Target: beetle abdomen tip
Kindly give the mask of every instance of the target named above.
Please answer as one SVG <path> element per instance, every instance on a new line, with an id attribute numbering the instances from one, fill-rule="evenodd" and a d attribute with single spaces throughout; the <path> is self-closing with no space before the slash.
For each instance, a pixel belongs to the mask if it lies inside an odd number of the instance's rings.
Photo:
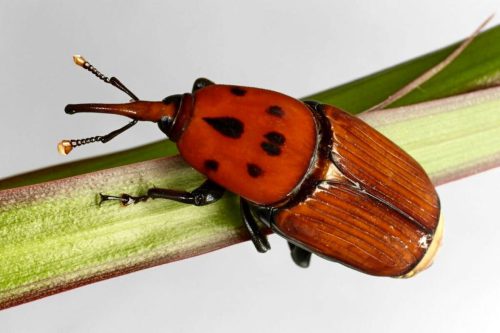
<path id="1" fill-rule="evenodd" d="M 430 267 L 431 266 L 440 247 L 442 243 L 443 234 L 444 228 L 444 220 L 441 212 L 441 214 L 432 240 L 424 256 L 416 266 L 409 272 L 399 277 L 402 278 L 409 278 L 414 276 L 418 273 Z"/>

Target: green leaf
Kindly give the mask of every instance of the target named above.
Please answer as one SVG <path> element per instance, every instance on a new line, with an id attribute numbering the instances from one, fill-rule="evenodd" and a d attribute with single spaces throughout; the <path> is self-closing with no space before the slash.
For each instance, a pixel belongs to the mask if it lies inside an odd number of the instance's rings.
<path id="1" fill-rule="evenodd" d="M 191 189 L 200 184 L 202 177 L 177 157 L 163 158 L 132 164 L 144 158 L 143 152 L 148 151 L 147 159 L 173 153 L 157 143 L 131 151 L 71 164 L 80 173 L 122 164 L 119 160 L 126 158 L 127 165 L 45 183 L 0 191 L 0 309 L 78 286 L 147 267 L 204 253 L 248 239 L 240 223 L 236 196 L 227 193 L 219 203 L 203 207 L 196 207 L 158 200 L 123 208 L 112 201 L 98 206 L 98 193 L 142 193 L 152 186 Z M 400 145 L 418 160 L 429 173 L 436 184 L 500 164 L 500 88 L 492 88 L 445 99 L 397 109 L 374 112 L 361 116 Z M 365 103 L 373 104 L 414 76 L 440 60 L 446 54 L 443 50 L 344 86 L 315 96 L 316 100 L 337 102 L 345 108 L 355 111 L 365 108 Z M 491 41 L 485 44 L 484 38 L 500 37 L 499 27 L 483 34 L 478 41 L 488 58 L 473 71 L 479 52 L 474 43 L 463 57 L 468 59 L 472 67 L 460 67 L 474 72 L 461 88 L 454 82 L 462 79 L 463 72 L 455 71 L 456 80 L 450 79 L 424 89 L 425 96 L 409 96 L 405 99 L 411 101 L 478 89 L 486 82 L 496 82 L 499 57 L 488 57 L 500 51 L 500 45 Z M 65 165 L 28 174 L 2 182 L 3 188 L 50 179 L 50 171 L 57 171 L 55 179 L 73 174 Z M 367 101 L 359 99 L 351 100 L 354 95 L 366 97 Z M 441 89 L 446 83 L 450 89 Z M 484 79 L 489 74 L 491 81 Z"/>
<path id="2" fill-rule="evenodd" d="M 498 42 L 500 35 L 500 25 L 480 34 L 463 53 L 440 73 L 400 100 L 396 102 L 391 106 L 403 106 L 460 94 L 499 85 L 500 81 L 500 46 Z M 458 43 L 445 48 L 363 78 L 335 88 L 329 89 L 309 97 L 308 98 L 328 104 L 335 105 L 352 113 L 357 114 L 382 101 L 421 74 L 441 61 L 457 47 Z"/>

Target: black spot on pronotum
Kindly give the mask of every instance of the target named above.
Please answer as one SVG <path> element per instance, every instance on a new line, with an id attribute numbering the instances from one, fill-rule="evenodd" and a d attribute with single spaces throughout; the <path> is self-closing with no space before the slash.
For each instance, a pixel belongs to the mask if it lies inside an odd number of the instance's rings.
<path id="1" fill-rule="evenodd" d="M 280 146 L 281 146 L 285 143 L 286 139 L 285 139 L 284 135 L 278 132 L 273 131 L 265 134 L 264 137 L 269 141 L 265 141 L 261 143 L 261 147 L 268 155 L 273 156 L 277 156 L 281 154 L 281 150 Z"/>
<path id="2" fill-rule="evenodd" d="M 240 87 L 235 86 L 230 88 L 232 89 L 230 90 L 233 95 L 239 96 L 243 96 L 245 95 L 247 91 L 244 89 Z"/>
<path id="3" fill-rule="evenodd" d="M 204 167 L 209 170 L 213 171 L 217 171 L 218 169 L 219 163 L 215 160 L 213 160 L 209 159 L 204 162 Z"/>
<path id="4" fill-rule="evenodd" d="M 215 117 L 213 118 L 209 117 L 205 117 L 202 119 L 206 122 L 221 134 L 227 137 L 234 138 L 240 138 L 244 130 L 244 126 L 242 122 L 238 119 L 231 117 Z"/>
<path id="5" fill-rule="evenodd" d="M 278 145 L 282 145 L 284 144 L 286 140 L 283 134 L 273 131 L 266 134 L 265 133 L 265 138 L 269 140 L 270 142 Z"/>
<path id="6" fill-rule="evenodd" d="M 261 168 L 257 165 L 252 163 L 248 163 L 247 166 L 247 171 L 250 176 L 254 178 L 255 178 L 259 177 L 262 173 L 263 172 Z"/>
<path id="7" fill-rule="evenodd" d="M 267 142 L 263 142 L 261 143 L 261 147 L 268 155 L 273 156 L 277 156 L 281 154 L 281 150 L 279 146 L 273 143 Z"/>
<path id="8" fill-rule="evenodd" d="M 270 106 L 267 110 L 267 113 L 273 116 L 279 117 L 281 118 L 284 114 L 284 113 L 283 109 L 279 106 L 273 105 L 274 106 Z"/>

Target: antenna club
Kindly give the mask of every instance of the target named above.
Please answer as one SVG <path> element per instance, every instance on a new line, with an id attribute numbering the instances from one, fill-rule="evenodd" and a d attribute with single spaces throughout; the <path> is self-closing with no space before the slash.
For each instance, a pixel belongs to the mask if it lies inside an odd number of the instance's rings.
<path id="1" fill-rule="evenodd" d="M 64 141 L 59 142 L 57 147 L 58 151 L 60 154 L 65 156 L 69 154 L 72 151 L 73 147 L 70 141 L 66 140 L 62 140 Z"/>
<path id="2" fill-rule="evenodd" d="M 87 63 L 87 62 L 83 56 L 79 55 L 74 55 L 73 58 L 74 63 L 79 66 L 82 67 L 84 67 L 85 63 Z"/>

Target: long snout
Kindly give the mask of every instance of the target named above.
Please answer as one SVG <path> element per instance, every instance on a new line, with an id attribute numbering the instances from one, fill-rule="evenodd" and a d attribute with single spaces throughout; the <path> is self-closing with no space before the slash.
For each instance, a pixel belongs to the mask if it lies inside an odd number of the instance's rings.
<path id="1" fill-rule="evenodd" d="M 134 101 L 134 102 L 118 104 L 100 104 L 102 103 L 94 104 L 95 103 L 87 104 L 70 104 L 65 107 L 65 111 L 67 114 L 71 114 L 83 112 L 114 114 L 128 117 L 135 120 L 144 121 L 149 121 L 158 122 L 162 117 L 167 116 L 172 117 L 176 111 L 173 104 L 166 104 L 162 102 L 140 101 Z"/>

